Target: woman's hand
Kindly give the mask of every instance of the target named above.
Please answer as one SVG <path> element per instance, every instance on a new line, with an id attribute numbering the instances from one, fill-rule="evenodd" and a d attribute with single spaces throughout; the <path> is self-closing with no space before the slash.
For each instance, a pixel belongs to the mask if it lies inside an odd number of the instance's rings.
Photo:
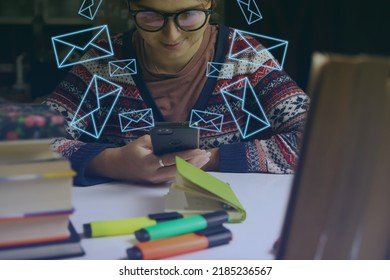
<path id="1" fill-rule="evenodd" d="M 219 148 L 213 148 L 208 150 L 208 153 L 210 153 L 210 160 L 203 166 L 202 167 L 203 170 L 208 171 L 219 171 Z"/>
<path id="2" fill-rule="evenodd" d="M 203 150 L 197 149 L 183 151 L 167 154 L 160 156 L 153 154 L 151 140 L 149 135 L 146 135 L 122 147 L 114 148 L 109 148 L 103 151 L 92 160 L 89 165 L 87 171 L 87 176 L 103 176 L 118 180 L 134 182 L 151 183 L 157 184 L 173 180 L 176 174 L 175 155 L 180 157 L 197 167 L 201 168 L 210 161 L 211 153 Z"/>

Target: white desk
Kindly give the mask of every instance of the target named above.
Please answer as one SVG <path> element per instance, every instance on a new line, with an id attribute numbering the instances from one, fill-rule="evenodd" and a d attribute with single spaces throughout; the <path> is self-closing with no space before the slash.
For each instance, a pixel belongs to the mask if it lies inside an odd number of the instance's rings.
<path id="1" fill-rule="evenodd" d="M 204 260 L 211 259 L 219 260 L 270 259 L 274 258 L 270 251 L 274 242 L 279 236 L 283 222 L 293 175 L 253 174 L 211 173 L 216 177 L 229 183 L 247 212 L 247 219 L 241 224 L 225 224 L 233 232 L 233 239 L 229 244 L 175 257 L 170 259 Z M 126 218 L 142 216 L 152 213 L 163 212 L 163 196 L 168 190 L 168 185 L 150 187 L 119 183 L 111 183 L 89 187 L 73 187 L 73 194 L 74 206 L 76 210 L 71 219 L 79 233 L 83 233 L 82 224 L 98 220 Z M 132 246 L 134 241 L 130 236 L 113 236 L 87 239 L 83 238 L 81 243 L 86 253 L 82 259 L 126 259 L 126 249 Z"/>

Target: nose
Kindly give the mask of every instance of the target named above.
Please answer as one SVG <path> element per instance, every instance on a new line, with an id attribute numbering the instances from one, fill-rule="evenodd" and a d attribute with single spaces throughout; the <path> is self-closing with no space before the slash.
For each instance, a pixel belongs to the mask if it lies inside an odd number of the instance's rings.
<path id="1" fill-rule="evenodd" d="M 169 39 L 169 42 L 176 42 L 176 39 L 180 37 L 182 31 L 176 24 L 172 16 L 167 19 L 167 23 L 162 30 L 162 34 L 163 33 L 165 37 Z"/>

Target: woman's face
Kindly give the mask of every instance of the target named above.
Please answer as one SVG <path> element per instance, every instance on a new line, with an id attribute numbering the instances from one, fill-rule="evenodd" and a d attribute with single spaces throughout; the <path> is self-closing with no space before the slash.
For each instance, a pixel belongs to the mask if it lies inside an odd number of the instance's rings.
<path id="1" fill-rule="evenodd" d="M 184 59 L 187 57 L 192 57 L 198 49 L 202 40 L 207 24 L 200 29 L 195 31 L 189 32 L 184 31 L 177 27 L 172 17 L 169 17 L 167 23 L 164 28 L 156 32 L 149 32 L 138 28 L 139 32 L 146 44 L 147 51 L 152 52 L 148 54 L 157 57 L 164 58 L 168 61 Z M 132 10 L 148 10 L 148 9 L 165 13 L 173 13 L 193 8 L 203 9 L 207 9 L 211 7 L 211 2 L 198 0 L 163 0 L 141 0 L 143 1 L 131 2 L 130 6 Z"/>

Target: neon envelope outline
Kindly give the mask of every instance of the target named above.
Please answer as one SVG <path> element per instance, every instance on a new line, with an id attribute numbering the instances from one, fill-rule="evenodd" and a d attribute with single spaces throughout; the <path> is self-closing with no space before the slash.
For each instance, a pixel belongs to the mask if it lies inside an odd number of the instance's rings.
<path id="1" fill-rule="evenodd" d="M 100 26 L 89 28 L 65 34 L 52 37 L 52 43 L 57 64 L 59 68 L 70 66 L 87 62 L 104 58 L 113 56 L 114 54 L 109 32 L 107 25 Z M 73 62 L 71 61 L 67 61 L 69 57 L 71 57 L 72 53 L 77 50 L 81 51 L 85 51 L 88 47 L 93 47 L 97 49 L 103 53 L 102 55 L 90 58 L 82 59 Z M 86 43 L 78 45 L 70 41 L 78 38 L 79 34 L 88 33 L 92 31 L 98 32 Z M 105 49 L 97 44 L 95 41 L 105 38 L 109 44 L 108 49 Z M 66 46 L 69 50 L 61 59 L 59 55 L 61 52 L 57 49 L 61 46 Z M 99 37 L 101 36 L 104 38 Z"/>
<path id="2" fill-rule="evenodd" d="M 95 74 L 87 88 L 78 108 L 74 116 L 70 125 L 74 128 L 88 135 L 97 139 L 99 138 L 113 110 L 123 88 Z M 95 117 L 95 113 L 99 111 L 101 103 L 100 100 L 113 95 L 116 95 L 115 99 L 112 103 L 108 113 L 106 116 L 100 129 L 98 129 Z M 86 98 L 89 94 L 90 92 L 95 96 L 97 105 L 94 109 L 86 113 L 80 117 L 78 117 L 80 111 Z M 77 128 L 77 124 L 84 120 L 84 119 L 90 117 L 92 121 L 93 128 L 92 132 L 82 128 L 78 127 Z M 101 92 L 98 84 L 100 82 L 106 83 L 108 87 L 113 86 L 115 89 L 108 92 Z M 96 93 L 90 88 L 94 86 Z"/>
<path id="3" fill-rule="evenodd" d="M 233 76 L 234 65 L 232 64 L 221 63 L 213 62 L 208 62 L 206 71 L 206 75 L 207 77 L 218 78 L 231 79 Z"/>
<path id="4" fill-rule="evenodd" d="M 249 32 L 241 30 L 236 29 L 234 32 L 229 52 L 228 58 L 232 60 L 238 61 L 251 64 L 258 66 L 272 69 L 277 70 L 282 70 L 283 68 L 288 46 L 288 41 L 259 34 Z M 261 63 L 256 62 L 251 60 L 246 60 L 237 58 L 242 54 L 248 51 L 248 50 L 253 51 L 257 54 L 264 54 L 268 56 L 272 60 L 276 66 L 275 67 Z M 245 35 L 249 35 L 256 39 L 258 37 L 268 41 L 276 43 L 270 47 L 258 50 L 245 38 Z M 237 40 L 237 36 L 247 44 L 247 47 L 243 49 L 241 47 L 240 50 L 236 52 L 232 51 L 234 50 L 235 41 Z M 270 52 L 270 50 L 274 50 L 281 47 L 283 48 L 282 53 L 282 57 L 278 63 Z"/>
<path id="5" fill-rule="evenodd" d="M 137 74 L 137 70 L 136 59 L 125 59 L 127 60 L 122 60 L 110 61 L 109 64 L 109 72 L 111 77 L 125 76 Z M 125 66 L 121 66 L 120 63 L 125 63 Z M 124 72 L 127 71 L 129 72 Z"/>
<path id="6" fill-rule="evenodd" d="M 223 123 L 224 115 L 210 112 L 197 110 L 193 109 L 191 112 L 190 121 L 189 126 L 192 128 L 197 128 L 201 130 L 203 130 L 215 132 L 221 132 Z M 205 124 L 205 126 L 199 125 L 199 122 Z M 209 119 L 206 118 L 211 115 L 213 117 Z M 210 126 L 212 128 L 207 128 Z"/>
<path id="7" fill-rule="evenodd" d="M 147 108 L 149 109 L 135 110 L 130 112 L 122 113 L 119 114 L 119 120 L 122 132 L 126 132 L 154 127 L 154 121 L 153 112 L 151 108 Z M 139 127 L 129 127 L 134 123 L 140 124 L 144 123 L 146 125 Z M 134 117 L 130 117 L 136 115 L 138 114 L 141 116 L 137 119 L 134 119 Z M 123 125 L 126 120 L 127 124 Z M 149 117 L 152 120 L 148 120 Z"/>
<path id="8" fill-rule="evenodd" d="M 92 20 L 94 19 L 103 0 L 98 0 L 96 5 L 95 2 L 95 0 L 84 0 L 81 6 L 80 7 L 78 14 L 87 18 L 88 19 Z"/>
<path id="9" fill-rule="evenodd" d="M 233 119 L 236 124 L 241 136 L 245 139 L 270 127 L 271 125 L 255 93 L 253 88 L 250 83 L 249 78 L 245 77 L 221 89 L 221 94 L 230 112 Z M 241 110 L 247 114 L 245 125 L 244 129 L 242 129 L 227 99 L 227 96 L 241 102 Z M 233 87 L 237 84 L 241 83 L 244 82 L 243 94 L 242 98 L 231 93 L 227 88 Z M 260 115 L 261 116 L 257 115 L 250 111 L 250 107 L 245 105 L 249 102 L 248 93 L 249 90 L 251 95 L 252 100 L 256 101 Z M 249 125 L 252 120 L 264 126 L 258 129 L 253 131 L 249 131 Z"/>
<path id="10" fill-rule="evenodd" d="M 262 19 L 263 17 L 257 5 L 255 0 L 237 0 L 237 2 L 248 24 L 250 25 Z"/>

